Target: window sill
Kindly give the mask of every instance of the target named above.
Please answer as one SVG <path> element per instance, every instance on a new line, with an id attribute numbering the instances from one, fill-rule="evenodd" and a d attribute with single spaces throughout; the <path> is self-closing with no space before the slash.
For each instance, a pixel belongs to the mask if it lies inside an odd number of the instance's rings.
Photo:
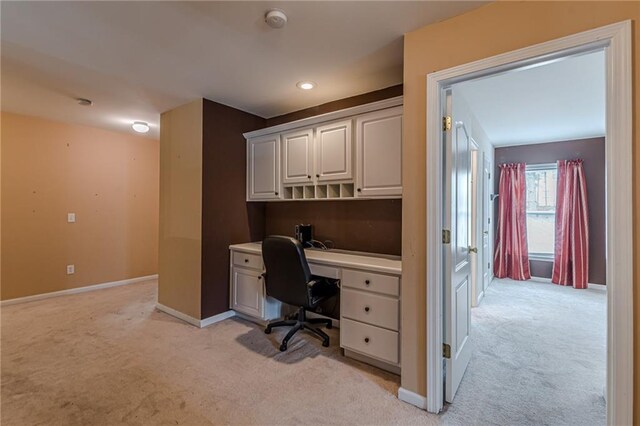
<path id="1" fill-rule="evenodd" d="M 529 255 L 529 260 L 540 261 L 553 262 L 554 260 L 554 256 L 552 255 Z"/>

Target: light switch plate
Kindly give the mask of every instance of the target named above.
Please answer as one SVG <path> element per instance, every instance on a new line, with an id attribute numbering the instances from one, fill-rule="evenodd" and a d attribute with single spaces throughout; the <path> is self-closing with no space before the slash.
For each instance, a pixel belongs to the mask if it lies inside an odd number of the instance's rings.
<path id="1" fill-rule="evenodd" d="M 75 267 L 72 263 L 71 265 L 67 265 L 67 273 L 68 275 L 76 273 L 75 272 Z"/>
<path id="2" fill-rule="evenodd" d="M 67 219 L 68 223 L 75 223 L 76 219 L 75 213 L 68 213 L 68 215 Z"/>

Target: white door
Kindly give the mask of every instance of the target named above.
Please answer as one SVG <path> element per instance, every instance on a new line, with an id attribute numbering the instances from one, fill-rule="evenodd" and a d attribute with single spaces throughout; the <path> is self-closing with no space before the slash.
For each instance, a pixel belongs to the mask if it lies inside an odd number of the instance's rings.
<path id="1" fill-rule="evenodd" d="M 279 135 L 268 135 L 266 136 L 248 140 L 249 148 L 247 151 L 247 166 L 249 170 L 248 176 L 247 189 L 249 200 L 279 199 L 280 177 L 280 140 Z"/>
<path id="2" fill-rule="evenodd" d="M 232 309 L 254 317 L 263 318 L 263 303 L 264 299 L 263 292 L 263 280 L 260 272 L 238 267 L 233 267 L 232 274 Z"/>
<path id="3" fill-rule="evenodd" d="M 449 356 L 445 356 L 445 400 L 452 402 L 470 359 L 472 351 L 472 343 L 470 338 L 471 320 L 471 273 L 469 249 L 470 221 L 470 196 L 469 192 L 470 170 L 470 140 L 462 126 L 456 126 L 455 117 L 452 117 L 451 129 L 445 132 L 446 147 L 445 152 L 444 205 L 443 218 L 444 229 L 450 231 L 450 242 L 443 244 L 444 272 L 444 336 L 445 352 L 448 344 Z M 445 115 L 451 117 L 452 98 L 449 90 L 446 99 L 446 110 Z"/>
<path id="4" fill-rule="evenodd" d="M 318 181 L 345 180 L 352 179 L 352 153 L 353 149 L 352 140 L 352 120 L 347 120 L 322 126 L 316 128 L 316 177 Z"/>
<path id="5" fill-rule="evenodd" d="M 482 200 L 482 232 L 483 274 L 484 291 L 488 288 L 492 275 L 491 262 L 492 258 L 490 238 L 491 217 L 490 210 L 492 206 L 490 199 L 491 189 L 491 164 L 485 152 L 483 158 L 483 180 L 482 185 L 483 189 Z"/>
<path id="6" fill-rule="evenodd" d="M 482 187 L 479 182 L 482 180 L 481 161 L 479 148 L 475 141 L 471 137 L 471 164 L 470 187 L 471 204 L 470 241 L 470 250 L 472 293 L 471 307 L 478 306 L 484 294 L 484 287 L 482 261 L 483 254 L 479 248 L 482 239 L 481 235 L 482 223 L 482 212 L 481 207 Z"/>
<path id="7" fill-rule="evenodd" d="M 363 115 L 356 118 L 356 153 L 357 175 L 356 180 L 357 196 L 376 197 L 402 196 L 402 107 L 395 107 Z"/>
<path id="8" fill-rule="evenodd" d="M 306 183 L 312 181 L 313 147 L 313 129 L 303 129 L 296 131 L 281 135 L 282 145 L 283 184 L 294 183 Z"/>

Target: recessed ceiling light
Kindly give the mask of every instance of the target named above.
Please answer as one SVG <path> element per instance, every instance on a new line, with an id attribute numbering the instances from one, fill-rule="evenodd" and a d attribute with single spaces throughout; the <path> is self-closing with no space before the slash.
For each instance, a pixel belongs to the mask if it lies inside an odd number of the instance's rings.
<path id="1" fill-rule="evenodd" d="M 139 133 L 147 133 L 150 129 L 149 125 L 145 122 L 139 121 L 135 121 L 132 125 L 133 130 Z"/>
<path id="2" fill-rule="evenodd" d="M 92 106 L 93 102 L 91 100 L 84 98 L 78 98 L 76 99 L 79 105 L 84 106 Z"/>
<path id="3" fill-rule="evenodd" d="M 313 89 L 316 85 L 316 83 L 309 81 L 301 81 L 297 83 L 297 87 L 303 90 L 309 90 Z"/>

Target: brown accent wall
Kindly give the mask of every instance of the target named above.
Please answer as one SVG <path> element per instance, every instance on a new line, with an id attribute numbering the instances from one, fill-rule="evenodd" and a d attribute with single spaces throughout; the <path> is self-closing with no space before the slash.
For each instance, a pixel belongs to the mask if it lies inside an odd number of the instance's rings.
<path id="1" fill-rule="evenodd" d="M 264 127 L 269 127 L 289 122 L 319 115 L 352 107 L 403 95 L 403 85 L 400 84 L 375 91 L 333 101 L 327 103 L 267 119 Z"/>
<path id="2" fill-rule="evenodd" d="M 157 273 L 159 146 L 158 140 L 133 135 L 4 112 L 1 116 L 2 184 L 2 257 L 1 296 L 4 300 L 149 275 Z M 75 264 L 75 275 L 66 275 L 66 264 Z M 68 212 L 76 213 L 76 223 L 67 223 Z"/>
<path id="3" fill-rule="evenodd" d="M 246 144 L 243 133 L 264 127 L 265 122 L 263 118 L 205 99 L 203 103 L 202 138 L 202 239 L 201 319 L 229 310 L 229 245 L 239 243 L 262 240 L 264 233 L 264 203 L 246 203 Z"/>
<path id="4" fill-rule="evenodd" d="M 494 192 L 498 194 L 500 170 L 498 166 L 505 163 L 522 162 L 529 164 L 555 163 L 559 160 L 584 159 L 583 165 L 587 184 L 588 211 L 589 227 L 589 283 L 606 284 L 606 224 L 605 209 L 606 197 L 605 188 L 606 184 L 605 159 L 605 138 L 595 138 L 529 145 L 495 148 L 495 185 Z M 551 278 L 553 262 L 532 260 L 530 262 L 532 276 Z M 497 199 L 494 203 L 494 210 L 497 209 Z M 496 210 L 494 217 L 498 218 Z M 497 219 L 495 224 L 497 233 Z"/>
<path id="5" fill-rule="evenodd" d="M 403 194 L 402 246 L 403 262 L 402 291 L 402 387 L 422 395 L 426 395 L 426 272 L 426 224 L 429 204 L 425 197 L 426 173 L 426 106 L 427 102 L 426 79 L 427 74 L 609 24 L 633 19 L 633 76 L 634 84 L 633 103 L 635 112 L 634 121 L 634 198 L 630 202 L 634 203 L 634 247 L 636 258 L 640 252 L 640 190 L 640 175 L 637 171 L 640 160 L 640 144 L 637 133 L 640 105 L 638 90 L 640 79 L 640 33 L 637 28 L 640 12 L 637 2 L 542 2 L 531 1 L 527 2 L 494 2 L 462 15 L 406 33 L 404 41 Z M 634 391 L 636 407 L 640 407 L 640 345 L 640 316 L 636 313 L 634 321 L 635 377 Z M 634 288 L 638 289 L 638 278 L 640 274 L 640 262 L 636 262 L 634 269 Z M 634 304 L 640 313 L 640 291 L 634 291 Z M 636 409 L 636 422 L 640 411 Z"/>
<path id="6" fill-rule="evenodd" d="M 319 240 L 333 240 L 336 248 L 360 251 L 399 255 L 401 251 L 402 200 L 344 200 L 342 201 L 327 201 L 275 202 L 265 203 L 265 230 L 267 235 L 276 234 L 293 236 L 295 223 L 311 223 L 314 227 L 314 237 Z M 364 104 L 403 95 L 403 85 L 398 85 L 376 91 L 335 101 L 266 120 L 267 127 Z"/>
<path id="7" fill-rule="evenodd" d="M 314 238 L 320 241 L 330 240 L 334 242 L 335 247 L 340 249 L 399 255 L 401 254 L 401 224 L 402 204 L 401 200 L 370 200 L 350 201 L 304 201 L 278 202 L 268 203 L 266 207 L 266 222 L 265 227 L 267 235 L 294 235 L 294 225 L 302 223 L 309 223 L 313 225 Z"/>

